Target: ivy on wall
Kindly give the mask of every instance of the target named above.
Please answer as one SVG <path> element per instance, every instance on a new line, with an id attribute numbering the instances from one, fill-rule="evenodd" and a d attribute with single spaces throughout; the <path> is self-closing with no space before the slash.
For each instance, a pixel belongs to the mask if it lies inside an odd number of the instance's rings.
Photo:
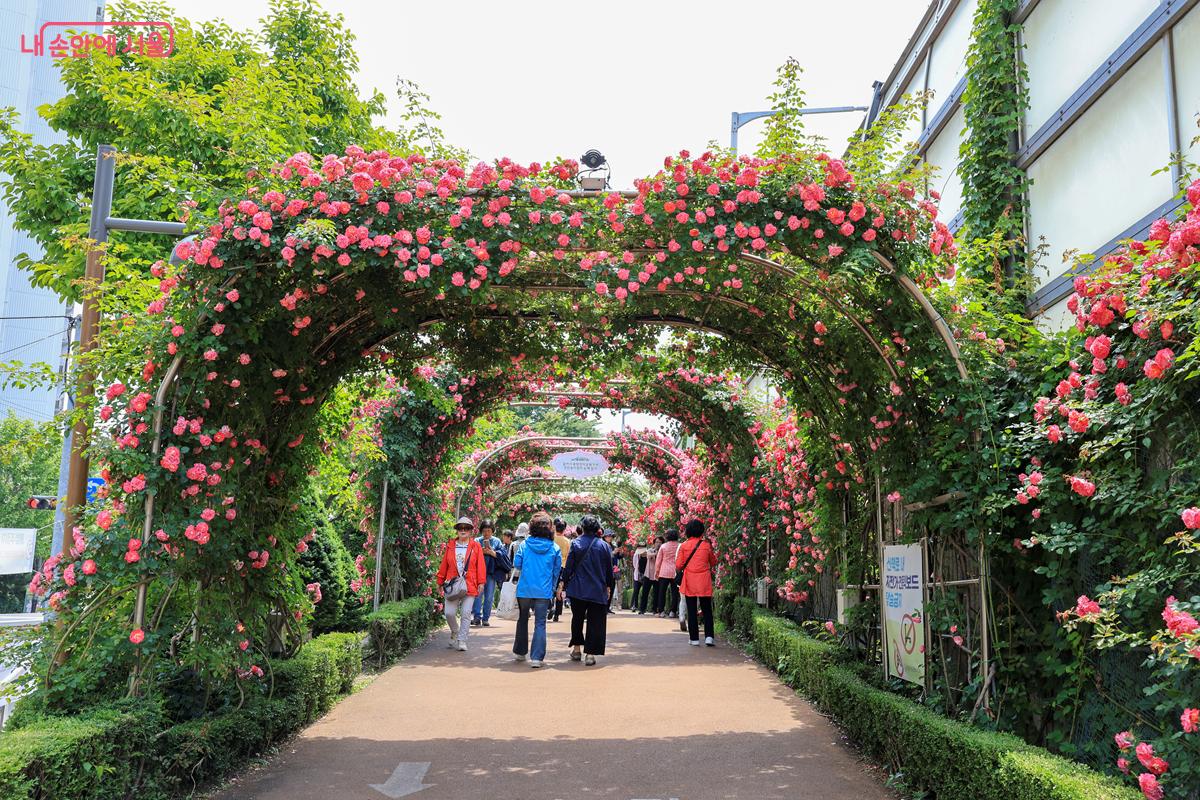
<path id="1" fill-rule="evenodd" d="M 966 128 L 959 152 L 959 171 L 963 186 L 961 240 L 968 242 L 987 242 L 989 246 L 970 248 L 960 265 L 967 275 L 985 281 L 1007 294 L 1008 303 L 1019 309 L 1028 273 L 1020 258 L 1023 235 L 1025 174 L 1015 165 L 1014 152 L 1019 134 L 1023 111 L 1028 105 L 1026 71 L 1019 54 L 1019 25 L 1010 21 L 1019 0 L 980 0 L 975 14 L 967 57 L 967 81 L 962 100 Z"/>

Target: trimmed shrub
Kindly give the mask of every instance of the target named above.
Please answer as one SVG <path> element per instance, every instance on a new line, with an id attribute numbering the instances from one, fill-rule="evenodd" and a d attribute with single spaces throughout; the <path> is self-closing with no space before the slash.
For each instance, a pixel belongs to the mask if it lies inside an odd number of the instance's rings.
<path id="1" fill-rule="evenodd" d="M 328 711 L 361 673 L 363 636 L 354 632 L 321 635 L 306 643 L 293 658 L 270 662 L 274 693 L 249 696 L 239 709 L 171 725 L 160 702 L 128 700 L 93 708 L 74 717 L 48 717 L 33 699 L 26 703 L 14 726 L 0 736 L 0 798 L 7 800 L 117 800 L 130 797 L 152 800 L 186 793 L 226 775 Z M 431 620 L 432 601 L 427 599 L 403 605 L 399 626 L 407 640 L 418 641 Z"/>
<path id="2" fill-rule="evenodd" d="M 714 614 L 716 621 L 724 625 L 727 630 L 733 629 L 733 603 L 737 595 L 734 591 L 726 590 L 714 591 L 713 601 L 714 607 Z"/>
<path id="3" fill-rule="evenodd" d="M 361 629 L 367 608 L 352 590 L 350 584 L 357 576 L 353 558 L 336 530 L 328 523 L 315 517 L 314 537 L 299 560 L 302 579 L 306 584 L 320 583 L 322 599 L 315 607 L 312 619 L 313 633 L 318 634 L 336 631 L 349 631 Z"/>
<path id="4" fill-rule="evenodd" d="M 432 597 L 415 597 L 403 601 L 383 604 L 378 610 L 367 617 L 373 659 L 379 667 L 394 662 L 415 646 L 423 642 L 434 621 L 436 603 Z"/>
<path id="5" fill-rule="evenodd" d="M 8 800 L 76 800 L 87 797 L 101 800 L 154 796 L 142 786 L 151 781 L 142 776 L 142 762 L 156 747 L 155 736 L 164 724 L 160 706 L 151 702 L 122 701 L 109 705 L 97 707 L 75 717 L 26 717 L 23 727 L 0 734 L 0 796 Z"/>
<path id="6" fill-rule="evenodd" d="M 754 622 L 758 607 L 752 598 L 739 596 L 734 599 L 732 605 L 732 620 L 731 629 L 739 638 L 748 639 L 754 635 Z"/>
<path id="7" fill-rule="evenodd" d="M 312 704 L 302 695 L 289 695 L 270 699 L 259 697 L 249 701 L 240 709 L 211 717 L 170 727 L 162 733 L 157 768 L 160 783 L 169 794 L 190 792 L 200 785 L 213 781 L 243 766 L 247 761 L 299 729 L 309 721 L 305 709 Z"/>
<path id="8" fill-rule="evenodd" d="M 986 731 L 944 717 L 916 703 L 866 683 L 853 666 L 837 663 L 843 658 L 838 647 L 809 637 L 791 622 L 759 611 L 752 617 L 753 651 L 765 664 L 778 672 L 785 682 L 830 714 L 863 751 L 886 765 L 892 773 L 900 773 L 910 786 L 930 791 L 940 798 L 975 798 L 979 800 L 1135 800 L 1141 795 L 1116 781 L 1008 735 Z"/>
<path id="9" fill-rule="evenodd" d="M 348 633 L 335 633 L 318 637 L 305 644 L 294 657 L 273 666 L 275 685 L 274 697 L 298 697 L 303 699 L 304 723 L 311 722 L 331 708 L 339 696 L 349 691 L 356 676 L 362 672 L 362 638 L 360 634 Z"/>

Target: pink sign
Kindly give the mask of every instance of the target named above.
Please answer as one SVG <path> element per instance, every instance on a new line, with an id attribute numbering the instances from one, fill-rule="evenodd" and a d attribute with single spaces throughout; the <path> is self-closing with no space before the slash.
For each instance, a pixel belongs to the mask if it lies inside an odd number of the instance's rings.
<path id="1" fill-rule="evenodd" d="M 109 55 L 132 54 L 155 58 L 166 58 L 174 52 L 174 26 L 164 21 L 47 21 L 33 38 L 32 47 L 27 44 L 25 35 L 21 34 L 21 52 L 37 56 L 49 54 L 50 58 L 87 57 L 99 51 Z M 94 28 L 96 33 L 72 33 L 72 30 Z"/>

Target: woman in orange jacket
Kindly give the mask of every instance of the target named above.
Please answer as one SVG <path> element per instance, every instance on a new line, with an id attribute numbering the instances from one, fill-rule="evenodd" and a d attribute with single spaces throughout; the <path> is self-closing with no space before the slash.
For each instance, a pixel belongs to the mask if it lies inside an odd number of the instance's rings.
<path id="1" fill-rule="evenodd" d="M 712 596 L 713 592 L 712 572 L 717 564 L 717 558 L 711 542 L 704 537 L 705 527 L 700 520 L 691 520 L 686 527 L 686 541 L 680 545 L 676 554 L 676 568 L 684 573 L 680 589 L 686 600 L 689 645 L 699 646 L 698 610 L 703 612 L 705 632 L 705 645 L 715 646 Z"/>
<path id="2" fill-rule="evenodd" d="M 437 582 L 443 593 L 444 613 L 451 632 L 448 648 L 466 651 L 471 611 L 475 598 L 486 581 L 486 564 L 481 544 L 473 539 L 474 524 L 469 517 L 461 517 L 455 525 L 456 537 L 446 544 L 441 564 L 437 573 Z"/>

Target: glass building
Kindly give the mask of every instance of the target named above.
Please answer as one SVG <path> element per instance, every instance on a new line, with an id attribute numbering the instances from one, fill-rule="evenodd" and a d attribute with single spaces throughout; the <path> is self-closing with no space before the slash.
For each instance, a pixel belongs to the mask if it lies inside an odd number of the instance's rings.
<path id="1" fill-rule="evenodd" d="M 95 0 L 0 0 L 0 107 L 14 107 L 22 127 L 39 145 L 60 142 L 65 138 L 53 130 L 37 115 L 38 106 L 58 100 L 63 94 L 55 59 L 45 52 L 41 55 L 21 51 L 32 49 L 34 36 L 43 23 L 97 20 L 103 17 L 103 2 Z M 68 339 L 68 321 L 73 309 L 51 290 L 31 287 L 28 274 L 14 264 L 18 254 L 41 255 L 40 247 L 29 236 L 13 229 L 11 214 L 0 203 L 0 361 L 44 362 L 59 367 Z M 34 389 L 0 389 L 0 416 L 10 413 L 40 421 L 53 418 L 60 392 L 54 388 Z"/>

